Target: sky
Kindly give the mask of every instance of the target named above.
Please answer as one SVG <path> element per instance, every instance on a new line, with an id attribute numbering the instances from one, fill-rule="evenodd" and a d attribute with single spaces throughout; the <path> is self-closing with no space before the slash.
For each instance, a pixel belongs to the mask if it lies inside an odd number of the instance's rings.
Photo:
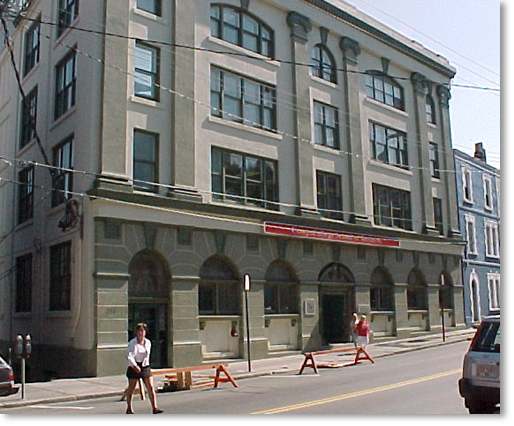
<path id="1" fill-rule="evenodd" d="M 348 3 L 406 36 L 419 42 L 429 49 L 447 58 L 458 71 L 452 83 L 496 88 L 500 88 L 500 0 L 344 0 Z M 473 155 L 475 142 L 483 142 L 486 150 L 488 163 L 496 167 L 500 168 L 500 92 L 495 92 L 453 87 L 450 106 L 453 147 Z"/>

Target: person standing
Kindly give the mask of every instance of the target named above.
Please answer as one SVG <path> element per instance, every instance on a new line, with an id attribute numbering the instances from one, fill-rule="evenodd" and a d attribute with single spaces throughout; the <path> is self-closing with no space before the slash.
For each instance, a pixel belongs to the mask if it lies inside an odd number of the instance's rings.
<path id="1" fill-rule="evenodd" d="M 370 329 L 369 323 L 367 322 L 366 315 L 362 315 L 361 318 L 356 327 L 356 329 L 358 337 L 358 346 L 364 348 L 369 344 L 369 335 L 371 330 Z"/>
<path id="2" fill-rule="evenodd" d="M 127 401 L 127 407 L 126 414 L 134 414 L 132 407 L 132 399 L 135 388 L 139 379 L 142 379 L 149 395 L 153 414 L 159 414 L 163 412 L 157 406 L 157 400 L 150 368 L 150 361 L 151 344 L 150 340 L 146 339 L 146 323 L 138 323 L 135 329 L 136 337 L 129 341 L 127 355 L 128 365 L 126 373 L 129 383 L 126 393 Z"/>
<path id="3" fill-rule="evenodd" d="M 352 341 L 354 344 L 355 348 L 357 348 L 358 339 L 356 338 L 358 337 L 356 328 L 359 321 L 359 319 L 357 313 L 353 313 L 352 318 L 350 325 L 350 328 Z"/>

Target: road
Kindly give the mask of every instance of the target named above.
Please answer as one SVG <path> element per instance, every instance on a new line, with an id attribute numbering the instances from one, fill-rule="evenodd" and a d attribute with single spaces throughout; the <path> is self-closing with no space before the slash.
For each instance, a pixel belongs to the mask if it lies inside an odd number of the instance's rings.
<path id="1" fill-rule="evenodd" d="M 440 347 L 422 350 L 380 359 L 373 365 L 366 363 L 357 366 L 337 369 L 322 369 L 319 376 L 308 372 L 301 376 L 293 375 L 275 375 L 239 381 L 240 389 L 235 389 L 226 384 L 220 389 L 158 394 L 159 407 L 167 414 L 285 414 L 392 415 L 449 415 L 468 414 L 458 391 L 457 381 L 460 376 L 463 356 L 470 342 L 463 342 Z M 113 414 L 125 412 L 125 403 L 119 402 L 114 398 L 101 399 L 18 408 L 3 411 L 9 414 L 38 415 L 64 415 Z M 136 414 L 148 413 L 150 409 L 148 401 L 135 400 L 134 407 Z"/>

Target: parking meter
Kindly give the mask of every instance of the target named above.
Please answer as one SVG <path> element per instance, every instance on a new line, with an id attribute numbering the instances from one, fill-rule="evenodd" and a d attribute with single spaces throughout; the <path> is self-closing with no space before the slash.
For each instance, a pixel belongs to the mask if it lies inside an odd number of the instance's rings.
<path id="1" fill-rule="evenodd" d="M 31 337 L 30 335 L 26 335 L 24 345 L 24 356 L 25 358 L 29 358 L 31 356 L 32 348 Z"/>
<path id="2" fill-rule="evenodd" d="M 23 338 L 21 335 L 17 335 L 15 343 L 14 348 L 16 356 L 20 358 L 23 354 L 23 349 L 24 345 Z"/>

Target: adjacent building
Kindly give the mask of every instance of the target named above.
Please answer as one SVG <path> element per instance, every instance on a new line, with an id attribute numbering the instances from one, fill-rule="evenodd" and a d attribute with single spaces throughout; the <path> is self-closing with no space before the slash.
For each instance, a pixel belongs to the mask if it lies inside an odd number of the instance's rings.
<path id="1" fill-rule="evenodd" d="M 501 302 L 500 291 L 501 282 L 500 253 L 500 219 L 501 215 L 500 182 L 500 171 L 487 163 L 486 151 L 481 143 L 476 143 L 473 157 L 459 150 L 454 150 L 455 155 L 456 175 L 461 231 L 467 242 L 463 264 L 464 304 L 466 324 L 478 323 L 483 316 L 499 314 Z"/>
<path id="2" fill-rule="evenodd" d="M 149 324 L 153 366 L 195 365 L 208 359 L 245 357 L 242 275 L 249 272 L 252 279 L 249 301 L 252 356 L 262 358 L 348 341 L 351 315 L 354 311 L 369 315 L 376 339 L 417 335 L 441 329 L 441 309 L 450 328 L 464 327 L 461 261 L 464 245 L 459 228 L 454 164 L 449 116 L 450 82 L 456 72 L 447 60 L 343 2 L 316 0 L 115 0 L 41 0 L 29 2 L 13 30 L 13 41 L 27 99 L 22 103 L 6 50 L 0 56 L 0 152 L 7 160 L 0 163 L 2 215 L 1 277 L 0 340 L 5 349 L 16 334 L 32 333 L 34 345 L 33 368 L 55 375 L 110 375 L 124 372 L 126 344 L 135 323 L 143 320 Z M 32 159 L 44 165 L 44 151 L 55 170 L 26 162 Z M 42 142 L 41 150 L 29 124 L 34 120 Z"/>

